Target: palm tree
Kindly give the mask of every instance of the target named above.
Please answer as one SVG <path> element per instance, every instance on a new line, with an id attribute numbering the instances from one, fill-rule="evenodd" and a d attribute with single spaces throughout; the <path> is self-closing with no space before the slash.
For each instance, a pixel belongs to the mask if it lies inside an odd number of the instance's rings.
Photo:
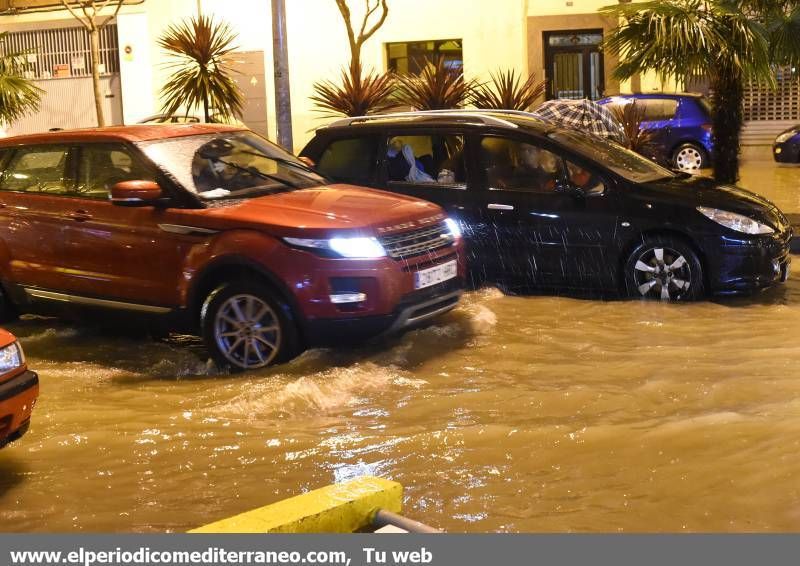
<path id="1" fill-rule="evenodd" d="M 715 139 L 713 159 L 715 178 L 722 182 L 734 182 L 738 179 L 739 159 L 739 138 L 743 120 L 742 107 L 745 83 L 749 80 L 775 82 L 772 64 L 800 60 L 800 40 L 797 33 L 800 20 L 799 0 L 661 0 L 610 6 L 600 9 L 602 15 L 621 18 L 621 23 L 605 37 L 605 50 L 619 57 L 620 62 L 615 72 L 617 79 L 627 79 L 638 73 L 651 70 L 656 71 L 663 77 L 708 76 L 712 95 L 713 110 L 712 123 Z"/>
<path id="2" fill-rule="evenodd" d="M 471 93 L 469 101 L 478 109 L 498 109 L 528 111 L 544 93 L 546 86 L 546 81 L 537 81 L 533 73 L 523 82 L 521 77 L 514 69 L 490 74 L 491 80 L 488 84 L 481 84 L 476 86 Z"/>
<path id="3" fill-rule="evenodd" d="M 394 107 L 395 103 L 392 98 L 395 82 L 393 76 L 389 74 L 379 74 L 372 71 L 364 73 L 361 68 L 360 62 L 356 62 L 355 67 L 351 66 L 341 70 L 341 85 L 329 80 L 315 82 L 313 87 L 316 94 L 310 98 L 319 109 L 326 113 L 324 117 L 351 116 L 363 116 L 369 114 L 384 112 Z"/>
<path id="4" fill-rule="evenodd" d="M 43 91 L 24 76 L 21 62 L 27 53 L 6 52 L 4 48 L 5 40 L 8 32 L 0 32 L 0 73 L 0 125 L 5 124 L 9 125 L 27 114 L 38 110 Z"/>
<path id="5" fill-rule="evenodd" d="M 398 75 L 397 80 L 398 84 L 395 96 L 398 103 L 412 107 L 418 110 L 437 110 L 461 108 L 467 103 L 471 93 L 479 86 L 475 79 L 465 80 L 461 69 L 449 66 L 444 58 L 440 56 L 434 62 L 426 61 L 418 75 Z"/>
<path id="6" fill-rule="evenodd" d="M 164 101 L 163 112 L 169 115 L 175 114 L 182 107 L 187 114 L 192 107 L 203 107 L 205 121 L 210 121 L 212 107 L 216 118 L 228 119 L 241 115 L 244 101 L 243 96 L 232 76 L 232 70 L 225 63 L 225 57 L 234 51 L 236 35 L 227 24 L 215 22 L 212 18 L 201 15 L 175 25 L 170 26 L 158 41 L 159 45 L 175 58 L 167 67 L 175 70 L 162 90 Z"/>

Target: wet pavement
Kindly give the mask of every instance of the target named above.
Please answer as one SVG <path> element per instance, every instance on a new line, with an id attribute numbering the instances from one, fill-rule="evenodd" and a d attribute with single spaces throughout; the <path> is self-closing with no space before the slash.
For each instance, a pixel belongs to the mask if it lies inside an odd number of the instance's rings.
<path id="1" fill-rule="evenodd" d="M 0 452 L 0 518 L 6 531 L 179 531 L 359 474 L 381 475 L 406 485 L 406 514 L 451 531 L 800 531 L 800 379 L 800 272 L 784 286 L 747 298 L 674 305 L 637 301 L 601 301 L 554 297 L 510 297 L 491 289 L 468 294 L 462 306 L 433 325 L 378 346 L 348 351 L 313 350 L 281 368 L 240 376 L 215 375 L 196 341 L 176 339 L 158 344 L 144 337 L 31 317 L 7 327 L 22 339 L 32 368 L 40 372 L 43 392 L 28 436 Z M 800 169 L 748 162 L 741 184 L 766 195 L 788 211 L 800 213 Z"/>

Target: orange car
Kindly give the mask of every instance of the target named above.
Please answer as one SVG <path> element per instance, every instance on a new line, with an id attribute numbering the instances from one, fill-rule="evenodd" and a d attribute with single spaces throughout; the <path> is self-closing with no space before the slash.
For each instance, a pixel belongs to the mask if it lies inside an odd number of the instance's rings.
<path id="1" fill-rule="evenodd" d="M 39 390 L 37 374 L 27 369 L 23 351 L 15 337 L 7 331 L 0 329 L 0 447 L 16 440 L 25 434 L 29 426 L 31 414 L 37 399 Z"/>

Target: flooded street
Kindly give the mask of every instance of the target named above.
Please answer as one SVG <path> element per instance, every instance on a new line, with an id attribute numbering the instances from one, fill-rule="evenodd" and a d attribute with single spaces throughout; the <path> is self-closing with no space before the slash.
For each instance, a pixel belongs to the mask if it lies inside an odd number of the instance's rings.
<path id="1" fill-rule="evenodd" d="M 0 517 L 7 531 L 180 531 L 350 477 L 369 473 L 398 481 L 406 487 L 406 515 L 451 531 L 800 531 L 800 268 L 786 285 L 749 298 L 673 305 L 638 301 L 600 301 L 555 297 L 510 297 L 491 289 L 468 294 L 460 307 L 431 327 L 367 349 L 340 352 L 314 350 L 277 369 L 239 376 L 214 376 L 196 342 L 162 342 L 31 317 L 7 327 L 24 343 L 30 367 L 41 374 L 41 395 L 28 436 L 0 452 Z M 800 169 L 769 166 L 745 170 L 743 186 L 771 185 L 763 193 L 790 212 L 800 212 Z M 767 169 L 778 181 L 765 179 Z"/>

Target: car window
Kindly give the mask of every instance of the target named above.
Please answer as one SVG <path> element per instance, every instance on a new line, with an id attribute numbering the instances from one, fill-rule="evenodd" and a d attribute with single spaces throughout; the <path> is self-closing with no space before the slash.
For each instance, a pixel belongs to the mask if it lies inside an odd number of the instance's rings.
<path id="1" fill-rule="evenodd" d="M 155 181 L 155 174 L 153 170 L 145 166 L 123 144 L 91 144 L 81 147 L 78 175 L 77 195 L 88 198 L 107 199 L 111 188 L 114 184 L 124 181 L 138 180 Z"/>
<path id="2" fill-rule="evenodd" d="M 466 171 L 464 155 L 464 137 L 459 135 L 391 135 L 387 136 L 387 144 L 385 148 L 387 178 L 390 184 L 395 185 L 412 184 L 417 185 L 422 184 L 446 188 L 466 189 Z"/>
<path id="3" fill-rule="evenodd" d="M 70 190 L 72 183 L 66 179 L 65 171 L 69 150 L 68 146 L 39 146 L 18 149 L 5 170 L 0 185 L 0 190 L 20 192 L 32 192 L 54 194 L 64 194 Z"/>
<path id="4" fill-rule="evenodd" d="M 333 179 L 355 183 L 368 183 L 372 179 L 376 158 L 375 160 L 377 139 L 373 136 L 352 138 L 333 141 L 324 151 L 316 165 L 316 169 L 325 175 Z"/>
<path id="5" fill-rule="evenodd" d="M 532 144 L 504 138 L 488 137 L 482 139 L 480 150 L 481 167 L 485 174 L 489 190 L 506 190 L 522 192 L 551 193 L 556 191 L 559 179 L 563 177 L 563 161 L 554 153 Z"/>
<path id="6" fill-rule="evenodd" d="M 601 195 L 605 192 L 605 184 L 600 176 L 596 172 L 589 168 L 584 167 L 568 160 L 566 162 L 567 176 L 570 183 L 574 186 L 582 190 L 584 195 L 588 196 Z"/>
<path id="7" fill-rule="evenodd" d="M 674 118 L 676 113 L 678 102 L 673 99 L 638 99 L 638 104 L 644 104 L 644 117 L 645 121 L 657 121 L 670 120 Z"/>

